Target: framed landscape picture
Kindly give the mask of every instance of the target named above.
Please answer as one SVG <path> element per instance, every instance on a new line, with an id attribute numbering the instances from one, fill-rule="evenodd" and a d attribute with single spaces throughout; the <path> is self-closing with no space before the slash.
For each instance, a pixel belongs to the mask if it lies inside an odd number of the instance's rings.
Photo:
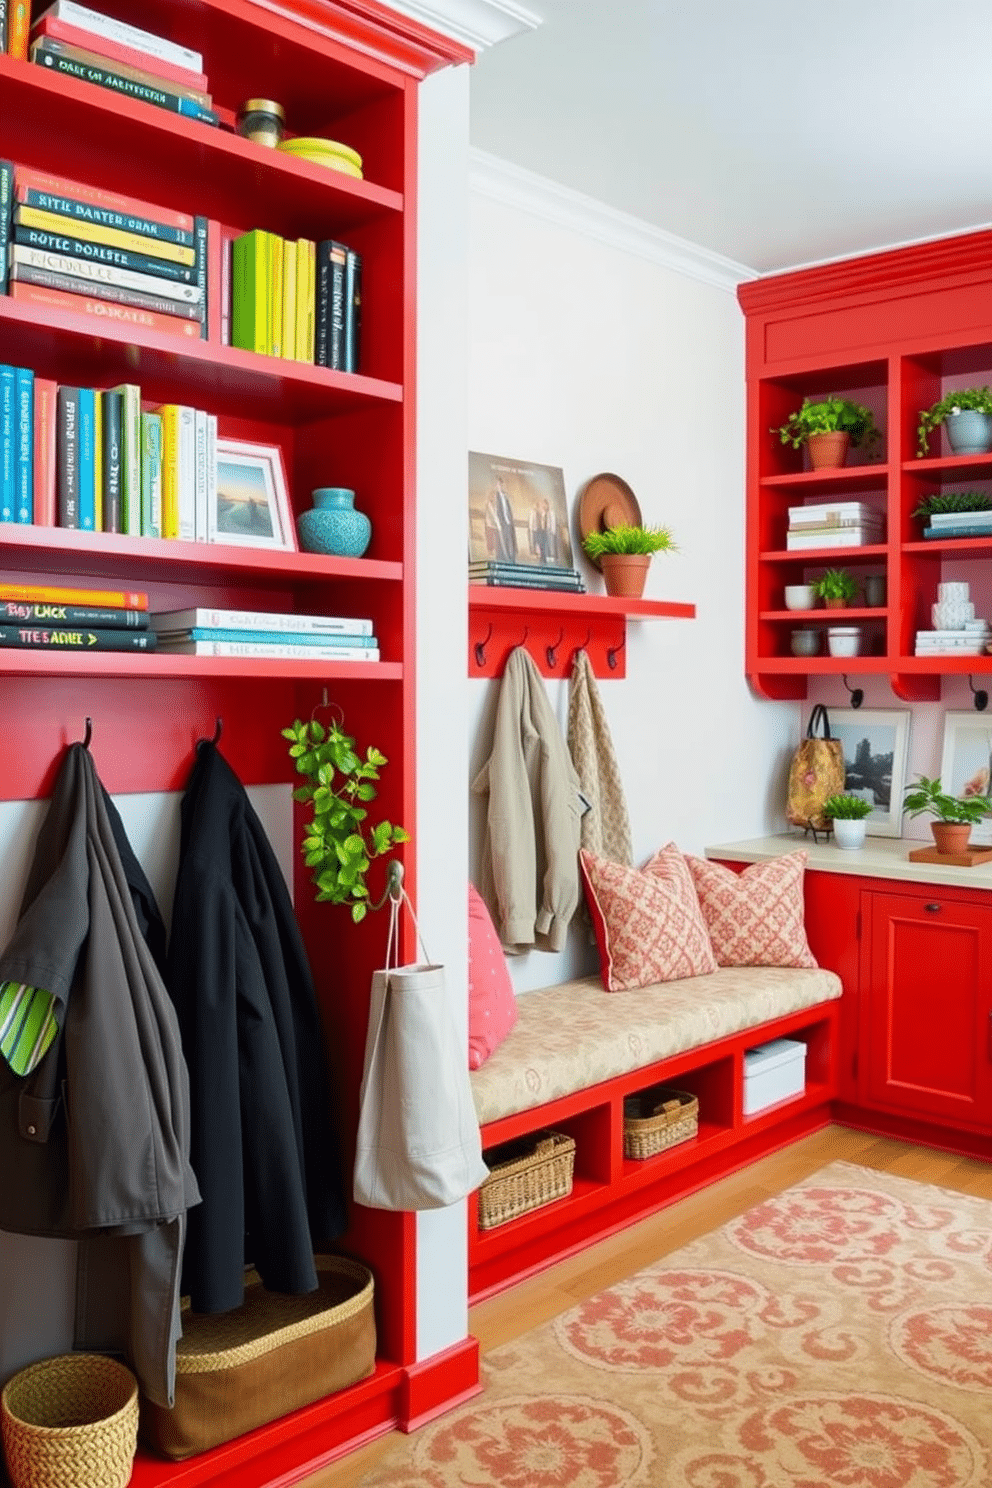
<path id="1" fill-rule="evenodd" d="M 297 546 L 295 529 L 289 504 L 281 447 L 218 438 L 216 491 L 211 496 L 208 512 L 208 535 L 211 542 L 295 550 Z"/>
<path id="2" fill-rule="evenodd" d="M 899 837 L 902 830 L 902 803 L 905 781 L 910 715 L 909 710 L 832 709 L 828 710 L 831 734 L 842 742 L 845 765 L 845 793 L 860 796 L 872 805 L 872 812 L 866 819 L 866 828 L 869 835 Z"/>
<path id="3" fill-rule="evenodd" d="M 469 563 L 498 562 L 544 567 L 572 567 L 572 552 L 563 472 L 560 468 L 470 451 L 469 460 Z"/>
<path id="4" fill-rule="evenodd" d="M 983 796 L 992 804 L 992 719 L 975 712 L 949 711 L 945 714 L 940 778 L 944 791 L 955 796 Z M 970 840 L 973 844 L 992 845 L 992 817 L 988 817 L 971 829 Z"/>

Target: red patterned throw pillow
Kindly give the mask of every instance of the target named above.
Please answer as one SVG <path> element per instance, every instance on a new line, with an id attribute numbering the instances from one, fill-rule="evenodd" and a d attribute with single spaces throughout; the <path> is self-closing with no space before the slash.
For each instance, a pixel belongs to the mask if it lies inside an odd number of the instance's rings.
<path id="1" fill-rule="evenodd" d="M 804 923 L 803 877 L 808 854 L 799 850 L 762 863 L 753 864 L 739 873 L 713 862 L 691 856 L 687 858 L 717 961 L 722 966 L 774 966 L 814 968 L 818 965 L 809 948 Z"/>
<path id="2" fill-rule="evenodd" d="M 469 934 L 469 1069 L 478 1069 L 506 1037 L 517 1021 L 517 1009 L 513 987 L 499 939 L 486 904 L 473 884 L 468 885 Z"/>
<path id="3" fill-rule="evenodd" d="M 671 843 L 639 870 L 581 851 L 580 860 L 587 898 L 599 948 L 603 984 L 608 992 L 614 992 L 714 972 L 716 964 L 691 877 L 679 850 Z"/>

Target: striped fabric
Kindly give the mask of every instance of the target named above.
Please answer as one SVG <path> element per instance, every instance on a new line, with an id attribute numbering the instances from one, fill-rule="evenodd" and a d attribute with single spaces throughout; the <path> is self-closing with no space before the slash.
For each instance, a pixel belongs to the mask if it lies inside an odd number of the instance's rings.
<path id="1" fill-rule="evenodd" d="M 55 1013 L 56 999 L 48 992 L 16 982 L 9 981 L 0 984 L 0 1052 L 15 1074 L 22 1076 L 28 1074 L 36 1067 L 55 1039 L 58 1029 Z"/>

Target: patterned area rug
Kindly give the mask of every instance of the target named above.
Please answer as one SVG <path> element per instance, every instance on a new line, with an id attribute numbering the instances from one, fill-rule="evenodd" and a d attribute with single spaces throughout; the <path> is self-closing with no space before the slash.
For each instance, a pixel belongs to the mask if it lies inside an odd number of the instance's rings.
<path id="1" fill-rule="evenodd" d="M 992 1203 L 839 1162 L 485 1358 L 485 1393 L 399 1445 L 362 1483 L 363 1488 L 634 1488 L 990 1488 L 992 1473 Z"/>

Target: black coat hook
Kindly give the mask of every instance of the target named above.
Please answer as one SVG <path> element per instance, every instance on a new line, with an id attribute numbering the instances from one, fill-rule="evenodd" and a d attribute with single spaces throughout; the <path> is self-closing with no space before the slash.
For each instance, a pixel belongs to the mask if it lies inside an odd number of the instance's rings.
<path id="1" fill-rule="evenodd" d="M 864 694 L 862 688 L 851 688 L 847 680 L 846 674 L 842 674 L 842 682 L 850 696 L 851 707 L 854 709 L 860 708 L 864 698 Z"/>
<path id="2" fill-rule="evenodd" d="M 988 705 L 988 692 L 983 689 L 975 689 L 972 678 L 970 674 L 968 680 L 969 686 L 974 698 L 974 706 L 976 710 L 981 712 L 985 711 Z"/>
<path id="3" fill-rule="evenodd" d="M 223 721 L 222 717 L 218 716 L 215 722 L 215 730 L 212 742 L 214 746 L 218 745 L 222 734 L 223 726 Z"/>
<path id="4" fill-rule="evenodd" d="M 484 667 L 486 662 L 486 647 L 494 629 L 490 621 L 486 635 L 481 641 L 476 642 L 475 647 L 475 657 L 477 666 L 480 668 Z"/>
<path id="5" fill-rule="evenodd" d="M 92 736 L 92 721 L 91 717 L 86 717 L 85 722 L 85 731 L 82 743 L 83 747 L 88 750 L 89 748 Z"/>
<path id="6" fill-rule="evenodd" d="M 607 660 L 608 664 L 611 669 L 616 669 L 618 662 L 618 657 L 623 650 L 625 645 L 625 636 L 618 646 L 607 648 Z"/>
<path id="7" fill-rule="evenodd" d="M 548 667 L 552 669 L 557 665 L 557 650 L 564 637 L 564 631 L 561 627 L 557 640 L 546 647 L 546 654 Z"/>

